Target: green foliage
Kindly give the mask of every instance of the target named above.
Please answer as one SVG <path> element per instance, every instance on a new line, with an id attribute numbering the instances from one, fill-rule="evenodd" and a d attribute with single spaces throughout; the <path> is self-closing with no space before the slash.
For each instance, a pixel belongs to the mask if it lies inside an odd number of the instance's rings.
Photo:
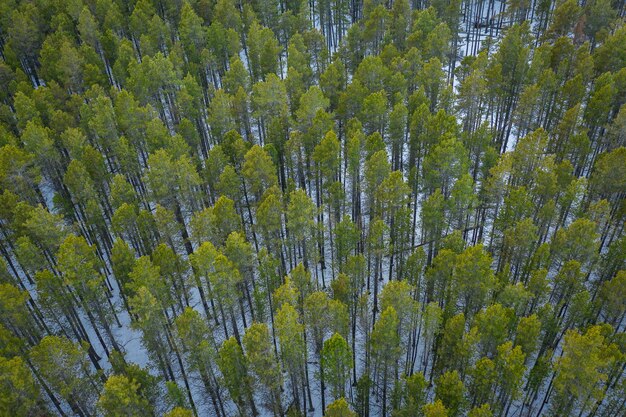
<path id="1" fill-rule="evenodd" d="M 567 412 L 577 406 L 585 409 L 591 406 L 589 398 L 601 399 L 605 393 L 599 388 L 599 384 L 607 378 L 606 372 L 615 358 L 616 348 L 604 335 L 607 329 L 602 326 L 592 326 L 583 334 L 571 329 L 566 333 L 562 356 L 557 361 L 555 366 L 556 376 L 554 383 L 557 394 L 554 398 L 553 409 L 557 412 Z"/>
<path id="2" fill-rule="evenodd" d="M 427 404 L 423 407 L 423 413 L 425 417 L 449 417 L 449 412 L 443 404 L 441 400 L 437 400 L 433 403 Z"/>
<path id="3" fill-rule="evenodd" d="M 457 0 L 408 1 L 148 0 L 40 1 L 8 0 L 0 2 L 1 52 L 0 75 L 0 415 L 89 415 L 290 415 L 318 414 L 367 417 L 480 416 L 543 413 L 558 415 L 621 415 L 624 395 L 624 343 L 626 136 L 626 34 L 623 5 L 613 0 L 512 0 L 495 6 Z"/>
<path id="4" fill-rule="evenodd" d="M 90 367 L 87 357 L 86 347 L 72 342 L 66 339 L 54 336 L 47 336 L 31 349 L 29 355 L 32 362 L 49 386 L 53 388 L 64 399 L 74 406 L 87 412 L 93 412 L 99 388 L 96 381 L 95 374 Z"/>
<path id="5" fill-rule="evenodd" d="M 280 388 L 282 385 L 282 374 L 278 362 L 276 362 L 271 343 L 270 334 L 267 325 L 260 323 L 255 323 L 247 328 L 242 340 L 245 350 L 245 354 L 253 374 L 258 388 L 267 394 L 268 402 L 268 408 L 273 412 L 280 413 L 282 409 L 280 394 Z"/>
<path id="6" fill-rule="evenodd" d="M 98 406 L 105 416 L 118 416 L 120 415 L 137 417 L 152 412 L 149 404 L 146 399 L 139 394 L 139 385 L 135 382 L 122 375 L 113 375 L 108 378 L 98 401 Z"/>
<path id="7" fill-rule="evenodd" d="M 437 379 L 435 391 L 436 400 L 441 402 L 448 411 L 448 415 L 453 416 L 459 415 L 463 408 L 464 398 L 464 386 L 457 371 L 445 372 Z"/>
<path id="8" fill-rule="evenodd" d="M 45 407 L 40 402 L 40 392 L 30 371 L 22 359 L 18 356 L 11 358 L 0 357 L 1 383 L 2 390 L 0 395 L 2 399 L 0 402 L 0 413 L 4 415 L 30 415 L 39 412 L 45 412 Z"/>
<path id="9" fill-rule="evenodd" d="M 331 389 L 331 397 L 337 399 L 342 398 L 345 394 L 346 383 L 349 378 L 350 369 L 352 366 L 352 356 L 349 345 L 343 337 L 338 333 L 334 333 L 330 338 L 325 341 L 321 354 L 321 364 L 325 378 Z"/>
<path id="10" fill-rule="evenodd" d="M 245 412 L 248 400 L 254 408 L 252 398 L 253 392 L 251 382 L 251 378 L 248 372 L 248 363 L 241 347 L 233 336 L 223 342 L 219 350 L 219 354 L 218 365 L 223 376 L 225 384 L 231 396 L 240 410 Z"/>
<path id="11" fill-rule="evenodd" d="M 357 414 L 350 409 L 346 400 L 343 397 L 336 400 L 327 406 L 325 411 L 325 415 L 329 417 L 356 417 Z"/>

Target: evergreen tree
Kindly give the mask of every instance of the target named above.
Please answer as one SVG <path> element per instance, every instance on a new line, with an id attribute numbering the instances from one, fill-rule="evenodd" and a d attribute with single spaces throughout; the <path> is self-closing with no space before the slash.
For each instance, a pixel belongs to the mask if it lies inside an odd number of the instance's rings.
<path id="1" fill-rule="evenodd" d="M 447 416 L 623 415 L 626 407 L 623 346 L 626 240 L 624 236 L 626 173 L 626 29 L 623 3 L 609 0 L 465 1 L 231 0 L 41 1 L 5 0 L 0 7 L 0 415 L 154 416 L 237 415 Z"/>

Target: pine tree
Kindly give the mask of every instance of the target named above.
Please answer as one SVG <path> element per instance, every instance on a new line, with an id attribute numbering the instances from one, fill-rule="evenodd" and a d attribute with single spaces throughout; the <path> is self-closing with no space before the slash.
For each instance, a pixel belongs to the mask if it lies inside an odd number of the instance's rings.
<path id="1" fill-rule="evenodd" d="M 259 390 L 263 396 L 263 403 L 266 408 L 275 415 L 282 415 L 283 409 L 280 392 L 283 384 L 281 370 L 274 354 L 271 344 L 271 337 L 267 325 L 259 323 L 255 323 L 246 329 L 243 339 L 243 345 L 245 349 L 245 354 L 252 371 L 255 377 L 255 388 Z"/>
<path id="2" fill-rule="evenodd" d="M 40 375 L 51 389 L 55 391 L 62 399 L 68 403 L 73 412 L 79 415 L 90 415 L 94 413 L 95 400 L 98 396 L 101 383 L 89 363 L 85 347 L 64 338 L 53 336 L 46 336 L 35 346 L 29 352 L 30 359 Z"/>
<path id="3" fill-rule="evenodd" d="M 300 316 L 296 309 L 289 303 L 284 303 L 276 313 L 274 322 L 276 333 L 279 339 L 280 355 L 284 366 L 289 376 L 293 398 L 297 409 L 306 409 L 306 393 L 305 385 L 306 383 L 304 363 L 306 359 L 306 347 L 303 335 L 304 327 L 300 322 Z"/>
<path id="4" fill-rule="evenodd" d="M 452 416 L 459 415 L 462 411 L 464 407 L 464 386 L 457 371 L 449 371 L 441 375 L 436 381 L 436 386 L 435 393 L 436 399 L 442 403 L 448 411 L 448 415 Z"/>
<path id="5" fill-rule="evenodd" d="M 352 356 L 347 342 L 340 334 L 334 333 L 331 337 L 324 342 L 324 346 L 321 353 L 321 366 L 324 376 L 330 387 L 332 398 L 337 399 L 345 396 L 345 391 L 346 383 L 349 379 L 350 370 L 352 367 Z"/>
<path id="6" fill-rule="evenodd" d="M 388 393 L 392 384 L 393 379 L 392 375 L 396 372 L 397 362 L 401 354 L 400 339 L 397 332 L 398 324 L 398 316 L 394 308 L 390 306 L 382 312 L 380 319 L 377 321 L 371 336 L 371 351 L 375 381 L 379 388 L 379 393 L 382 403 L 381 407 L 382 415 L 386 416 L 388 412 Z"/>
<path id="7" fill-rule="evenodd" d="M 327 406 L 325 410 L 325 415 L 331 417 L 353 417 L 357 415 L 350 409 L 348 404 L 345 398 L 340 398 L 335 401 Z"/>
<path id="8" fill-rule="evenodd" d="M 123 375 L 113 375 L 108 378 L 98 401 L 98 406 L 104 415 L 111 416 L 121 415 L 130 416 L 139 416 L 152 413 L 153 412 L 147 400 L 140 395 L 139 391 L 139 384 Z"/>
<path id="9" fill-rule="evenodd" d="M 251 376 L 248 373 L 248 365 L 242 349 L 233 336 L 223 342 L 219 350 L 219 356 L 218 365 L 223 376 L 225 383 L 230 394 L 241 413 L 250 412 L 255 416 L 258 412 L 254 402 Z"/>
<path id="10" fill-rule="evenodd" d="M 212 338 L 212 333 L 204 320 L 199 313 L 188 307 L 175 319 L 177 335 L 190 368 L 193 371 L 198 372 L 203 385 L 211 400 L 214 409 L 217 415 L 224 415 L 224 410 L 222 400 L 219 393 L 219 387 L 216 366 L 215 342 Z"/>
<path id="11" fill-rule="evenodd" d="M 426 404 L 423 408 L 423 412 L 425 417 L 448 417 L 449 415 L 448 411 L 441 401 L 438 400 L 433 403 Z"/>
<path id="12" fill-rule="evenodd" d="M 18 356 L 11 357 L 13 358 L 0 357 L 0 368 L 2 371 L 2 401 L 0 407 L 0 412 L 7 415 L 28 415 L 36 413 L 46 413 L 46 407 L 42 401 L 40 390 L 32 374 L 24 360 Z"/>
<path id="13" fill-rule="evenodd" d="M 593 399 L 600 400 L 604 394 L 598 385 L 608 377 L 604 372 L 614 359 L 612 352 L 614 348 L 603 334 L 608 329 L 601 326 L 592 326 L 583 335 L 572 329 L 565 334 L 563 354 L 556 362 L 556 377 L 553 384 L 557 393 L 554 397 L 552 407 L 555 412 L 568 412 L 576 407 L 584 410 L 590 407 Z M 580 357 L 581 353 L 585 357 L 584 361 Z"/>
<path id="14" fill-rule="evenodd" d="M 15 415 L 255 415 L 259 414 L 393 416 L 622 415 L 625 407 L 623 350 L 626 156 L 626 35 L 623 4 L 610 0 L 477 2 L 443 1 L 252 0 L 134 1 L 99 0 L 90 2 L 1 1 L 2 57 L 0 64 L 0 321 L 0 414 Z"/>

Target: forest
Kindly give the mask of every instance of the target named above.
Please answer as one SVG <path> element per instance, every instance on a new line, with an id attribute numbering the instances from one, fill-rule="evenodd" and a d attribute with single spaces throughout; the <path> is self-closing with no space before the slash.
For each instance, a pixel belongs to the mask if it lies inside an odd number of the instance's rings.
<path id="1" fill-rule="evenodd" d="M 617 0 L 0 0 L 0 417 L 563 417 L 620 417 L 626 413 L 626 1 Z"/>

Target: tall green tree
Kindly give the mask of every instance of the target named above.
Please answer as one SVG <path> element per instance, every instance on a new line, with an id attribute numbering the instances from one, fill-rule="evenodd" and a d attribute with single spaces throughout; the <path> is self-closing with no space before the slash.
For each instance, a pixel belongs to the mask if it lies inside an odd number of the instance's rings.
<path id="1" fill-rule="evenodd" d="M 243 345 L 245 349 L 245 354 L 252 372 L 255 377 L 255 387 L 262 393 L 263 399 L 263 405 L 272 413 L 276 416 L 282 415 L 283 411 L 281 396 L 281 390 L 283 383 L 281 369 L 273 351 L 270 332 L 266 324 L 259 323 L 255 323 L 246 329 L 243 339 Z"/>

